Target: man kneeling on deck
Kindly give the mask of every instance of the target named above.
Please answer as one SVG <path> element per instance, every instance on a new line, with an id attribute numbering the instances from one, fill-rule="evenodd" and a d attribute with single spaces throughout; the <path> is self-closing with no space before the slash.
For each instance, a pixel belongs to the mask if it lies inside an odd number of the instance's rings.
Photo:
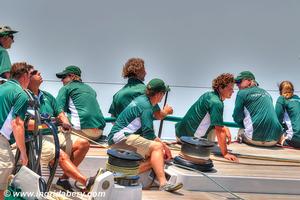
<path id="1" fill-rule="evenodd" d="M 233 94 L 234 80 L 234 76 L 231 74 L 222 74 L 215 78 L 212 83 L 212 87 L 214 91 L 207 92 L 202 95 L 192 106 L 188 111 L 181 121 L 175 125 L 176 133 L 178 139 L 182 136 L 193 136 L 198 138 L 209 137 L 209 134 L 214 134 L 212 130 L 213 128 L 217 137 L 221 152 L 225 159 L 226 159 L 238 162 L 238 158 L 233 155 L 228 153 L 227 148 L 227 144 L 230 144 L 231 140 L 231 135 L 229 129 L 223 125 L 223 112 L 224 106 L 223 102 L 226 98 L 230 98 Z M 211 139 L 214 141 L 214 138 Z"/>
<path id="2" fill-rule="evenodd" d="M 88 178 L 81 174 L 77 167 L 81 163 L 89 149 L 89 143 L 87 140 L 79 138 L 78 136 L 72 135 L 68 132 L 62 132 L 58 134 L 60 148 L 59 165 L 62 169 L 64 173 L 58 180 L 56 184 L 64 190 L 73 191 L 72 187 L 68 179 L 70 177 L 77 181 L 86 186 L 87 191 L 89 191 L 94 183 L 96 177 L 92 177 Z M 51 117 L 56 117 L 61 123 L 62 129 L 67 131 L 71 129 L 71 125 L 68 119 L 62 110 L 58 108 L 55 98 L 49 93 L 45 91 L 38 89 L 43 81 L 40 72 L 34 70 L 33 66 L 30 66 L 30 80 L 28 88 L 33 94 L 39 103 L 41 113 L 47 114 Z M 50 165 L 54 163 L 55 151 L 54 138 L 48 133 L 51 133 L 50 129 L 45 125 L 43 125 L 43 129 L 41 130 L 43 135 L 42 148 L 41 160 L 46 163 L 50 163 Z M 28 127 L 29 131 L 34 129 L 34 121 L 30 121 Z"/>
<path id="3" fill-rule="evenodd" d="M 237 94 L 233 116 L 234 121 L 243 128 L 239 132 L 239 136 L 242 141 L 248 144 L 258 146 L 274 146 L 280 138 L 283 132 L 283 130 L 275 112 L 272 101 L 272 98 L 268 92 L 258 87 L 258 84 L 255 80 L 255 76 L 249 71 L 243 71 L 234 79 L 240 91 Z"/>
<path id="4" fill-rule="evenodd" d="M 178 190 L 182 187 L 182 183 L 174 185 L 167 182 L 164 170 L 164 156 L 169 161 L 172 157 L 171 152 L 167 146 L 154 134 L 153 123 L 153 106 L 154 106 L 161 101 L 166 91 L 169 91 L 169 87 L 160 79 L 152 79 L 147 85 L 146 90 L 146 94 L 136 97 L 120 114 L 117 119 L 108 136 L 108 142 L 111 148 L 117 148 L 131 150 L 141 154 L 146 160 L 146 162 L 142 163 L 138 171 L 141 173 L 153 168 L 160 185 L 160 190 L 170 191 L 170 192 Z"/>

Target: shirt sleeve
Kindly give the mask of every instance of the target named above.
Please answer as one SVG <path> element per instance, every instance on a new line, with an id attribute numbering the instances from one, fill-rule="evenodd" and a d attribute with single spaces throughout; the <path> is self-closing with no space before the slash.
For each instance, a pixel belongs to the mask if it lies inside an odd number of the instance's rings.
<path id="1" fill-rule="evenodd" d="M 235 102 L 235 106 L 232 117 L 233 117 L 233 119 L 240 127 L 244 127 L 243 121 L 245 117 L 244 112 L 244 100 L 242 96 L 238 92 Z"/>
<path id="2" fill-rule="evenodd" d="M 59 110 L 61 110 L 65 112 L 67 112 L 68 104 L 67 99 L 68 101 L 68 94 L 67 89 L 66 87 L 62 87 L 59 91 L 59 92 L 56 98 L 57 105 Z"/>
<path id="3" fill-rule="evenodd" d="M 153 112 L 156 112 L 161 110 L 158 104 L 156 104 L 153 108 Z"/>
<path id="4" fill-rule="evenodd" d="M 9 56 L 7 51 L 5 50 L 0 50 L 0 74 L 3 71 L 9 71 L 11 67 L 11 64 Z"/>
<path id="5" fill-rule="evenodd" d="M 284 99 L 281 95 L 277 100 L 275 107 L 276 114 L 280 123 L 283 124 L 284 115 L 285 109 L 284 103 Z"/>
<path id="6" fill-rule="evenodd" d="M 113 99 L 113 102 L 112 102 L 108 112 L 109 113 L 114 116 L 116 116 L 115 108 L 115 104 Z"/>
<path id="7" fill-rule="evenodd" d="M 221 102 L 214 101 L 210 103 L 210 107 L 209 112 L 210 116 L 211 126 L 223 126 L 223 111 L 224 107 L 222 103 L 223 102 Z"/>
<path id="8" fill-rule="evenodd" d="M 56 99 L 52 96 L 51 97 L 51 106 L 53 110 L 53 114 L 54 116 L 52 117 L 56 117 L 63 111 L 60 107 L 59 109 Z"/>
<path id="9" fill-rule="evenodd" d="M 141 121 L 142 137 L 143 137 L 150 140 L 154 140 L 156 137 L 155 132 L 154 134 L 153 121 L 153 111 L 149 109 L 142 111 Z"/>
<path id="10" fill-rule="evenodd" d="M 16 117 L 20 117 L 23 121 L 25 119 L 25 115 L 27 111 L 28 103 L 28 96 L 24 93 L 26 92 L 22 92 L 18 94 L 15 99 L 15 103 L 13 107 L 13 111 L 12 115 L 15 120 Z"/>

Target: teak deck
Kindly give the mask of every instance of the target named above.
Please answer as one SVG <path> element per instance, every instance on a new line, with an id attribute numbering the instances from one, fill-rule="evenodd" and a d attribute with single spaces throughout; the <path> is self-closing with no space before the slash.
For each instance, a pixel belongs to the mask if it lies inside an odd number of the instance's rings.
<path id="1" fill-rule="evenodd" d="M 300 150 L 277 147 L 271 148 L 262 148 L 254 147 L 243 144 L 234 143 L 228 146 L 232 153 L 240 153 L 239 163 L 235 163 L 228 161 L 221 157 L 212 155 L 211 158 L 213 160 L 215 171 L 207 174 L 224 185 L 229 184 L 227 186 L 230 190 L 235 191 L 236 184 L 242 186 L 241 188 L 249 187 L 250 188 L 255 188 L 250 192 L 239 192 L 240 190 L 236 189 L 237 194 L 244 199 L 299 199 L 299 194 L 298 190 L 300 181 Z M 174 194 L 155 190 L 147 190 L 143 191 L 143 199 L 148 200 L 173 199 L 171 200 L 194 199 L 222 199 L 233 198 L 229 193 L 220 192 L 223 190 L 210 190 L 213 184 L 209 183 L 205 189 L 205 187 L 201 187 L 204 191 L 200 189 L 197 191 L 190 191 L 183 189 Z M 84 162 L 79 166 L 84 175 L 92 175 L 100 167 L 104 167 L 107 156 L 105 148 L 99 148 L 92 145 Z M 272 186 L 272 182 L 276 182 L 288 185 L 289 189 L 286 193 L 270 192 L 274 194 L 261 194 L 265 193 L 263 188 L 259 184 L 255 187 L 255 183 L 261 181 L 270 181 L 270 185 L 265 184 L 266 191 L 272 191 L 272 188 L 267 187 Z M 182 169 L 175 169 L 182 174 L 186 174 L 190 176 L 194 176 L 197 173 Z M 180 152 L 177 144 L 172 151 L 173 156 L 175 156 Z M 253 179 L 252 185 L 248 185 L 247 179 Z M 295 190 L 287 184 L 295 184 Z M 100 156 L 102 161 L 98 160 Z"/>

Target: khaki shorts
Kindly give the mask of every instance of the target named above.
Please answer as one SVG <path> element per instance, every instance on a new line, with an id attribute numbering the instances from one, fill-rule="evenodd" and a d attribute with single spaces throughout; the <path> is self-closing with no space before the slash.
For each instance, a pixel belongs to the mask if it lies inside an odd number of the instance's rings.
<path id="1" fill-rule="evenodd" d="M 90 129 L 86 129 L 78 130 L 72 129 L 72 131 L 76 132 L 78 134 L 86 137 L 93 140 L 98 140 L 96 139 L 100 138 L 103 133 L 103 130 L 96 128 L 92 128 Z"/>
<path id="2" fill-rule="evenodd" d="M 150 149 L 150 145 L 156 142 L 151 140 L 146 139 L 139 135 L 135 134 L 130 134 L 132 135 L 127 136 L 127 138 L 116 144 L 111 145 L 111 148 L 114 149 L 121 149 L 130 150 L 135 152 L 139 154 L 144 158 L 145 158 L 149 157 Z"/>
<path id="3" fill-rule="evenodd" d="M 239 129 L 238 133 L 238 137 L 241 138 L 242 138 L 242 142 L 243 142 L 250 145 L 259 146 L 268 147 L 275 146 L 277 143 L 277 141 L 256 141 L 249 138 L 245 135 L 245 133 L 244 129 Z"/>
<path id="4" fill-rule="evenodd" d="M 54 140 L 53 136 L 49 135 L 45 135 L 43 136 L 42 145 L 42 149 L 41 160 L 44 162 L 49 162 L 55 158 L 55 149 Z M 60 148 L 70 156 L 71 156 L 72 151 L 72 147 L 73 145 L 79 137 L 71 134 L 69 133 L 64 133 L 60 132 L 58 135 L 59 140 Z"/>
<path id="5" fill-rule="evenodd" d="M 0 135 L 0 190 L 6 190 L 8 185 L 8 178 L 11 174 L 13 170 L 14 166 L 15 158 L 11 150 L 10 144 L 9 143 L 7 139 L 2 135 Z"/>

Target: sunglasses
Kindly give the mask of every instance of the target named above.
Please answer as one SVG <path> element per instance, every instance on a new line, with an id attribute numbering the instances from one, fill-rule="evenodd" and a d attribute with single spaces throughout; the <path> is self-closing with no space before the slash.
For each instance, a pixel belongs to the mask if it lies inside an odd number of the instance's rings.
<path id="1" fill-rule="evenodd" d="M 242 80 L 239 80 L 237 81 L 234 82 L 238 85 L 241 84 Z"/>
<path id="2" fill-rule="evenodd" d="M 30 72 L 30 76 L 33 76 L 37 74 L 38 72 L 38 70 L 32 70 L 34 71 Z"/>
<path id="3" fill-rule="evenodd" d="M 64 75 L 66 76 L 62 76 L 61 79 L 61 80 L 65 79 L 68 75 Z"/>
<path id="4" fill-rule="evenodd" d="M 11 35 L 7 35 L 7 37 L 12 38 L 10 39 L 14 40 L 14 35 L 10 34 Z"/>

